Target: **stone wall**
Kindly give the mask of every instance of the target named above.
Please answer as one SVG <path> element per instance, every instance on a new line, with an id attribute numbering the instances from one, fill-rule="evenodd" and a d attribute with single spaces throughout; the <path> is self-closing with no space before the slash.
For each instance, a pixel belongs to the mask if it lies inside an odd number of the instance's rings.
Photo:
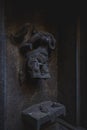
<path id="1" fill-rule="evenodd" d="M 50 100 L 57 101 L 57 88 L 58 90 L 57 81 L 57 59 L 57 41 L 56 43 L 56 47 L 55 51 L 52 52 L 52 57 L 50 58 L 49 65 L 50 69 L 51 79 L 44 80 L 40 80 L 39 85 L 36 86 L 35 84 L 29 84 L 23 83 L 21 86 L 19 83 L 18 76 L 19 70 L 22 64 L 23 57 L 21 56 L 19 52 L 18 47 L 12 44 L 9 38 L 9 34 L 13 32 L 13 33 L 17 31 L 17 29 L 21 27 L 24 23 L 29 22 L 34 23 L 38 30 L 47 31 L 51 33 L 57 38 L 56 31 L 57 30 L 53 27 L 51 25 L 50 27 L 48 23 L 44 23 L 41 14 L 39 15 L 37 15 L 37 13 L 32 16 L 33 17 L 24 17 L 24 20 L 21 16 L 18 20 L 16 18 L 13 22 L 12 19 L 8 17 L 6 24 L 7 44 L 7 77 L 6 96 L 6 124 L 7 130 L 20 130 L 24 129 L 23 127 L 23 123 L 21 117 L 21 112 L 25 109 L 33 104 L 38 103 L 42 101 Z M 48 24 L 48 26 L 46 25 Z"/>
<path id="2" fill-rule="evenodd" d="M 59 39 L 58 54 L 59 58 L 58 56 L 58 69 L 59 67 L 58 74 L 58 82 L 59 80 L 58 84 L 59 88 L 58 86 L 58 101 L 62 103 L 66 106 L 66 115 L 65 120 L 71 124 L 75 125 L 76 123 L 76 99 L 77 101 L 76 92 L 76 61 L 76 34 L 77 36 L 76 31 L 77 26 L 76 23 L 76 18 L 75 16 L 69 17 L 66 18 L 67 15 L 63 17 L 62 20 L 59 33 Z"/>

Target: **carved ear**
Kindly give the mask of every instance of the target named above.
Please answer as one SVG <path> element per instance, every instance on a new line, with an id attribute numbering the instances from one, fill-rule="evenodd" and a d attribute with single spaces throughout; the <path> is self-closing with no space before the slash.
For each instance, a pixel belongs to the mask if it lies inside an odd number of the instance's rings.
<path id="1" fill-rule="evenodd" d="M 49 47 L 52 51 L 53 50 L 55 49 L 55 45 L 56 41 L 54 37 L 53 36 L 52 34 L 50 37 L 49 43 Z"/>
<path id="2" fill-rule="evenodd" d="M 31 50 L 32 50 L 32 44 L 30 43 L 24 43 L 26 44 L 21 44 L 19 48 L 20 53 L 24 55 L 26 55 L 27 52 Z"/>

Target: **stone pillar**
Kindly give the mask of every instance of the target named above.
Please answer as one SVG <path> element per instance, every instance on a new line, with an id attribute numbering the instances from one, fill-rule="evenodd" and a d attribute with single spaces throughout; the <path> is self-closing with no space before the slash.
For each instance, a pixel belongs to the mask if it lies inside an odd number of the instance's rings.
<path id="1" fill-rule="evenodd" d="M 5 99 L 5 94 L 6 80 L 6 58 L 5 60 L 6 56 L 6 47 L 5 49 L 6 45 L 5 39 L 4 24 L 4 1 L 2 0 L 0 0 L 0 130 L 4 130 L 4 117 L 5 113 L 4 115 L 5 101 L 4 103 Z"/>

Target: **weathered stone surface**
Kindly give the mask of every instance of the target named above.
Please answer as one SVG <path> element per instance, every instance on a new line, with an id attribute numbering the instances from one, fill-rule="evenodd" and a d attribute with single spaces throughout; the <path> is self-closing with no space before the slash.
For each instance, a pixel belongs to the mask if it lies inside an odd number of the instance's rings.
<path id="1" fill-rule="evenodd" d="M 52 52 L 55 48 L 56 39 L 54 37 L 51 33 L 41 31 L 37 30 L 35 26 L 32 25 L 32 23 L 24 23 L 26 24 L 22 25 L 21 29 L 20 29 L 14 34 L 11 33 L 10 37 L 9 37 L 11 41 L 11 43 L 15 45 L 15 44 L 18 45 L 19 51 L 22 56 L 25 60 L 23 64 L 24 64 L 23 68 L 19 71 L 19 76 L 20 82 L 23 82 L 23 78 L 21 77 L 24 77 L 24 80 L 29 79 L 31 78 L 32 81 L 32 78 L 38 79 L 46 79 L 50 78 L 49 65 L 49 57 L 51 57 L 51 54 Z M 31 29 L 32 27 L 32 31 Z"/>

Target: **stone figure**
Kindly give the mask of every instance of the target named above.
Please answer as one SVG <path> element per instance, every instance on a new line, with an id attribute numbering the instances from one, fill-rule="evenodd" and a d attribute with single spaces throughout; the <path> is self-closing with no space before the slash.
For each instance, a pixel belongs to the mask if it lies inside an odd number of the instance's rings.
<path id="1" fill-rule="evenodd" d="M 55 49 L 55 45 L 56 41 L 54 37 L 51 33 L 45 32 L 43 32 L 36 30 L 34 26 L 28 23 L 29 24 L 25 24 L 17 33 L 13 35 L 12 33 L 11 38 L 15 43 L 19 44 L 19 50 L 22 55 L 25 56 L 26 60 L 25 67 L 27 76 L 31 77 L 32 78 L 36 78 L 41 79 L 41 78 L 45 79 L 50 78 L 49 67 L 49 58 L 51 54 L 51 51 Z"/>

